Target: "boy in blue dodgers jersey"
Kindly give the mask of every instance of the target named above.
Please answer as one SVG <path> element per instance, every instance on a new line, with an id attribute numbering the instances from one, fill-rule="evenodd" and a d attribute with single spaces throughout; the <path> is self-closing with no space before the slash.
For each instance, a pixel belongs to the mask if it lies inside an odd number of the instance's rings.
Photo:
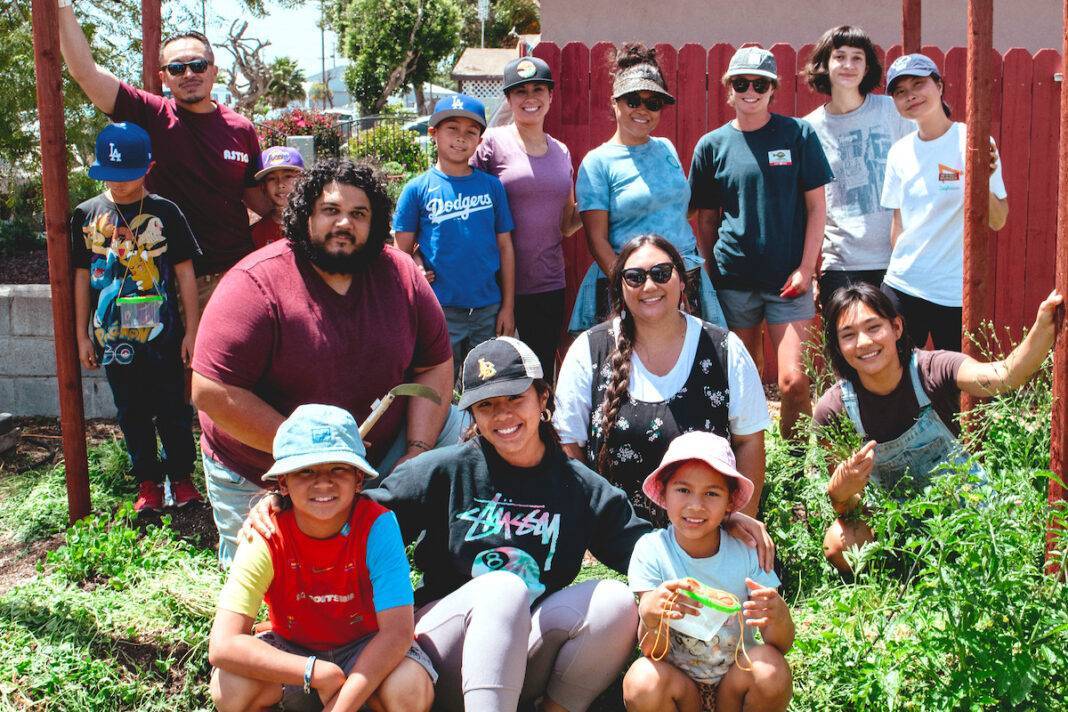
<path id="1" fill-rule="evenodd" d="M 262 479 L 275 480 L 292 505 L 273 515 L 276 533 L 266 540 L 256 534 L 240 544 L 220 597 L 209 644 L 209 659 L 216 668 L 211 677 L 211 694 L 219 710 L 260 709 L 281 703 L 281 709 L 353 712 L 366 704 L 378 712 L 426 712 L 431 706 L 436 673 L 424 652 L 414 642 L 413 594 L 408 563 L 395 515 L 360 494 L 364 480 L 378 475 L 368 463 L 356 422 L 346 410 L 328 405 L 300 405 L 279 428 L 273 442 L 274 464 Z M 272 630 L 253 636 L 252 625 L 265 598 Z"/>
<path id="2" fill-rule="evenodd" d="M 153 162 L 149 135 L 133 122 L 107 125 L 96 138 L 96 158 L 88 171 L 89 177 L 106 182 L 107 191 L 75 207 L 71 218 L 72 264 L 74 268 L 75 314 L 79 358 L 84 369 L 104 367 L 131 462 L 131 470 L 139 484 L 135 511 L 160 510 L 163 506 L 163 478 L 169 475 L 175 502 L 179 507 L 203 499 L 190 479 L 196 458 L 192 429 L 192 409 L 186 398 L 184 368 L 190 361 L 200 316 L 192 258 L 201 254 L 184 214 L 173 202 L 145 190 L 145 178 Z M 180 294 L 185 317 L 184 334 L 178 303 Z M 157 432 L 163 449 L 162 461 L 157 446 Z"/>
<path id="3" fill-rule="evenodd" d="M 454 370 L 457 374 L 470 348 L 497 335 L 511 335 L 514 331 L 514 256 L 511 233 L 514 226 L 505 191 L 499 179 L 468 164 L 486 127 L 484 104 L 471 96 L 460 94 L 439 100 L 429 122 L 429 132 L 437 147 L 436 166 L 412 179 L 405 187 L 397 205 L 393 226 L 397 247 L 414 255 L 417 247 L 428 277 L 445 314 L 453 350 Z"/>

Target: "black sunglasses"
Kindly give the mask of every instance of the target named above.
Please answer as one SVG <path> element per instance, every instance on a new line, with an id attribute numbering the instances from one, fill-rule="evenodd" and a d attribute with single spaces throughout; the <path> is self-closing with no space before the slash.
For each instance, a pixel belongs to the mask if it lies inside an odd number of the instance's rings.
<path id="1" fill-rule="evenodd" d="M 630 286 L 634 288 L 639 288 L 645 285 L 647 277 L 652 278 L 653 282 L 657 284 L 665 284 L 671 279 L 674 269 L 674 265 L 669 262 L 655 264 L 647 270 L 643 268 L 627 268 L 622 271 L 622 279 Z"/>
<path id="2" fill-rule="evenodd" d="M 167 64 L 160 68 L 165 69 L 170 75 L 175 77 L 184 75 L 187 67 L 195 74 L 202 74 L 207 70 L 211 63 L 205 59 L 197 59 L 187 62 L 180 62 L 176 61 Z"/>
<path id="3" fill-rule="evenodd" d="M 763 94 L 767 92 L 771 86 L 771 81 L 765 78 L 749 79 L 742 77 L 731 78 L 731 85 L 735 92 L 740 93 L 746 92 L 751 85 L 758 94 Z"/>
<path id="4" fill-rule="evenodd" d="M 661 97 L 653 96 L 644 99 L 637 93 L 629 93 L 619 98 L 625 102 L 629 108 L 636 109 L 643 105 L 648 111 L 658 112 L 662 109 L 665 103 Z"/>

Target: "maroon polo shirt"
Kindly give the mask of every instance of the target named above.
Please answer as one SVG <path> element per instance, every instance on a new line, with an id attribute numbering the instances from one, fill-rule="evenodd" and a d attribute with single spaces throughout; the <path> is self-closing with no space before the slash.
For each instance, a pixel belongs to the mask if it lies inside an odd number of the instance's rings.
<path id="1" fill-rule="evenodd" d="M 133 122 L 145 129 L 151 138 L 153 158 L 157 163 L 145 181 L 149 190 L 175 202 L 186 216 L 203 254 L 193 262 L 198 275 L 211 274 L 225 271 L 252 250 L 247 211 L 242 201 L 245 188 L 255 185 L 254 175 L 259 166 L 260 148 L 255 128 L 249 120 L 220 103 L 216 111 L 202 114 L 188 111 L 177 106 L 175 102 L 121 82 L 111 119 Z"/>
<path id="2" fill-rule="evenodd" d="M 329 287 L 306 259 L 296 255 L 285 239 L 253 252 L 225 274 L 199 322 L 192 369 L 213 380 L 250 390 L 286 417 L 300 404 L 317 403 L 346 408 L 360 423 L 369 415 L 372 402 L 395 386 L 411 380 L 414 369 L 438 365 L 450 359 L 452 352 L 444 314 L 429 285 L 408 255 L 388 245 L 368 270 L 354 276 L 349 292 L 342 296 Z M 232 437 L 201 410 L 202 451 L 252 482 L 263 485 L 259 477 L 274 463 L 271 454 L 248 447 Z M 408 398 L 399 398 L 368 434 L 370 463 L 376 464 L 389 448 L 405 421 Z"/>

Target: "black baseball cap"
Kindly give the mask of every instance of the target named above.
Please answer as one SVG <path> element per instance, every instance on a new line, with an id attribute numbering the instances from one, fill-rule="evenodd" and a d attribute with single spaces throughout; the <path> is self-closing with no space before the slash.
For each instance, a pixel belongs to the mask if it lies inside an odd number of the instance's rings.
<path id="1" fill-rule="evenodd" d="M 464 361 L 461 380 L 462 394 L 458 405 L 459 409 L 466 409 L 478 402 L 494 397 L 519 395 L 528 389 L 535 379 L 543 378 L 543 371 L 539 359 L 527 345 L 518 339 L 502 336 L 483 342 L 470 351 Z"/>
<path id="2" fill-rule="evenodd" d="M 546 83 L 551 90 L 554 86 L 554 81 L 548 64 L 539 58 L 531 56 L 524 56 L 511 61 L 503 68 L 503 90 L 506 94 L 511 88 L 528 83 Z"/>

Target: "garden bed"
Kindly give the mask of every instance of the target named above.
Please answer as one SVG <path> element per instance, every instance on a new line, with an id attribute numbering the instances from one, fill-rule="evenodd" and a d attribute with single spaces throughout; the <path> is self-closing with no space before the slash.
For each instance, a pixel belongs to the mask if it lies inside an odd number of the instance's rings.
<path id="1" fill-rule="evenodd" d="M 49 284 L 47 250 L 42 249 L 28 251 L 5 255 L 0 260 L 0 284 Z"/>

